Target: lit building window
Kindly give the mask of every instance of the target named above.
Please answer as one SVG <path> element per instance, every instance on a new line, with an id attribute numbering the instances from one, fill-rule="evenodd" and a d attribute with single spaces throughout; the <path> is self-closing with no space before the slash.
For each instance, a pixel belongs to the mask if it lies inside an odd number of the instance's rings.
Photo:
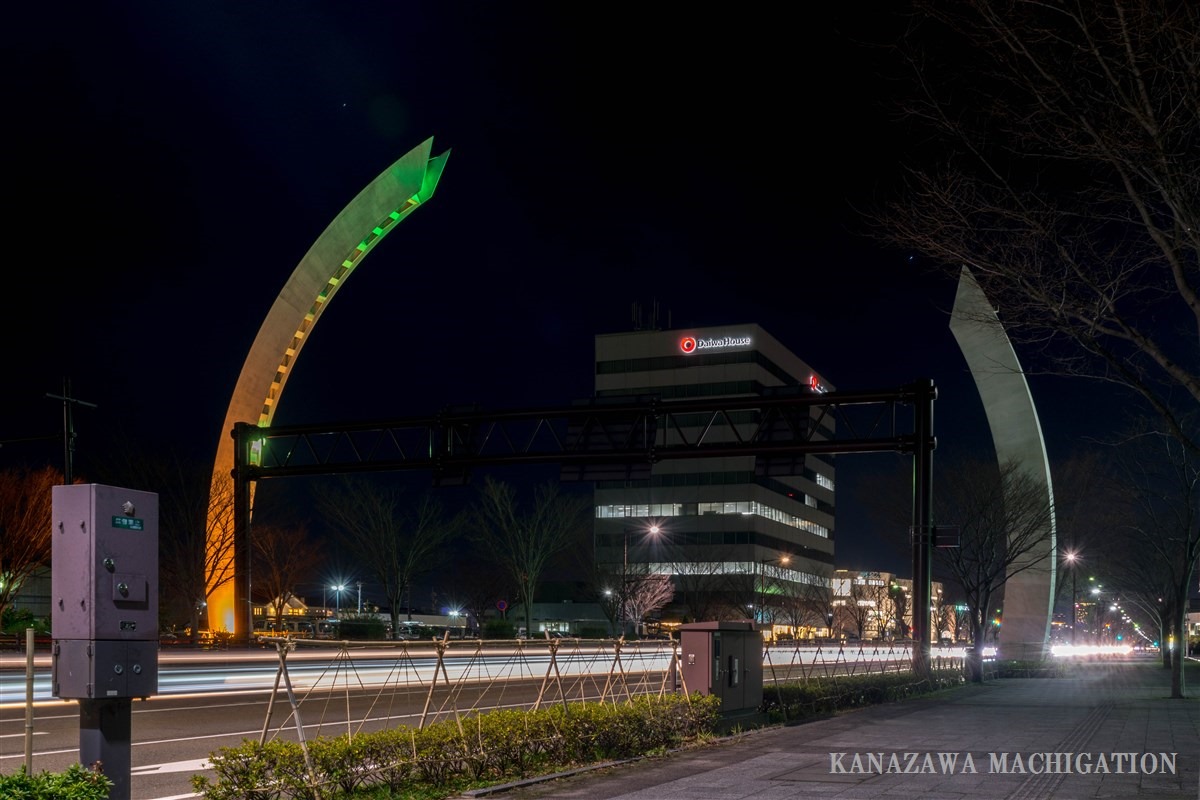
<path id="1" fill-rule="evenodd" d="M 817 523 L 755 501 L 717 501 L 697 504 L 697 514 L 702 515 L 730 515 L 757 516 L 811 533 L 824 538 L 829 538 L 829 528 Z M 618 505 L 598 505 L 595 510 L 596 518 L 606 519 L 683 516 L 682 504 L 632 505 Z"/>

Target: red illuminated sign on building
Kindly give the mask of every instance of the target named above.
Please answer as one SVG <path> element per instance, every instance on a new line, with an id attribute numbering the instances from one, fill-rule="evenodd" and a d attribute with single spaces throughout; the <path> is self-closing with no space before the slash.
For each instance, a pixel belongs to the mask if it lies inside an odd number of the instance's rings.
<path id="1" fill-rule="evenodd" d="M 701 350 L 748 346 L 752 344 L 751 336 L 733 336 L 727 335 L 718 337 L 698 338 L 691 336 L 685 336 L 680 341 L 680 350 L 684 353 L 689 355 Z"/>

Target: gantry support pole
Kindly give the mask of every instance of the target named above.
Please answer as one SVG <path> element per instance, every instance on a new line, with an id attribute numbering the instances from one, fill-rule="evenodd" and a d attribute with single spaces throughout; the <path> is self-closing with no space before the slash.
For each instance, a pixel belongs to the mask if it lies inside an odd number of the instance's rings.
<path id="1" fill-rule="evenodd" d="M 926 379 L 913 385 L 914 423 L 912 539 L 913 556 L 912 665 L 914 673 L 921 676 L 929 674 L 930 662 L 931 585 L 933 533 L 932 515 L 933 451 L 937 445 L 933 432 L 933 404 L 936 397 L 936 390 L 931 380 Z"/>

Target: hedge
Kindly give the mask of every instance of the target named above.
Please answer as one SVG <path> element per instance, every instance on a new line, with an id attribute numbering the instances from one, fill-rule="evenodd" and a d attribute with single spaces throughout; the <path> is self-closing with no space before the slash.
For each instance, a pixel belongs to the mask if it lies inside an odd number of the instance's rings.
<path id="1" fill-rule="evenodd" d="M 814 717 L 833 714 L 839 711 L 899 700 L 963 684 L 965 679 L 961 669 L 933 670 L 928 678 L 919 678 L 910 672 L 859 675 L 810 680 L 802 683 L 789 683 L 764 687 L 764 699 L 762 708 L 774 722 L 792 722 Z"/>
<path id="2" fill-rule="evenodd" d="M 73 764 L 61 773 L 42 772 L 32 775 L 28 774 L 23 764 L 17 773 L 0 777 L 0 798 L 7 800 L 108 800 L 114 783 L 100 772 L 90 770 L 79 764 Z"/>
<path id="3" fill-rule="evenodd" d="M 500 710 L 469 713 L 419 728 L 405 726 L 352 736 L 320 737 L 307 743 L 308 765 L 299 742 L 277 740 L 261 744 L 247 740 L 238 746 L 222 748 L 209 758 L 214 776 L 193 775 L 192 788 L 207 800 L 309 800 L 316 797 L 314 782 L 324 800 L 386 790 L 458 789 L 472 785 L 492 784 L 577 765 L 642 756 L 710 735 L 718 725 L 720 700 L 717 696 L 694 695 L 640 696 L 623 705 L 579 703 L 530 711 Z"/>

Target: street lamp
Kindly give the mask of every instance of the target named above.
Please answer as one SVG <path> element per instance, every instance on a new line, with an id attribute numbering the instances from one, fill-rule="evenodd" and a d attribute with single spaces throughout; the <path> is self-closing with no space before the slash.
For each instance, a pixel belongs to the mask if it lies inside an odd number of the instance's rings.
<path id="1" fill-rule="evenodd" d="M 347 587 L 343 584 L 339 584 L 330 588 L 335 592 L 335 616 L 340 620 L 340 595 Z"/>
<path id="2" fill-rule="evenodd" d="M 1072 578 L 1072 599 L 1071 606 L 1072 634 L 1071 643 L 1073 647 L 1076 643 L 1076 632 L 1078 620 L 1078 611 L 1076 606 L 1077 588 L 1076 580 L 1077 572 L 1076 562 L 1078 558 L 1078 554 L 1073 551 L 1067 551 L 1064 556 L 1070 570 Z"/>
<path id="3" fill-rule="evenodd" d="M 775 558 L 767 559 L 763 559 L 758 562 L 759 566 L 759 602 L 758 613 L 762 618 L 762 622 L 766 623 L 765 604 L 765 565 L 771 563 L 778 563 L 785 566 L 790 562 L 790 557 L 786 555 L 782 555 Z"/>
<path id="4" fill-rule="evenodd" d="M 624 634 L 626 621 L 625 614 L 628 601 L 630 580 L 628 570 L 628 561 L 630 530 L 627 526 L 623 531 L 623 559 L 622 580 L 620 592 L 618 614 L 622 632 Z M 656 536 L 663 531 L 657 522 L 652 522 L 645 528 L 647 535 Z"/>

